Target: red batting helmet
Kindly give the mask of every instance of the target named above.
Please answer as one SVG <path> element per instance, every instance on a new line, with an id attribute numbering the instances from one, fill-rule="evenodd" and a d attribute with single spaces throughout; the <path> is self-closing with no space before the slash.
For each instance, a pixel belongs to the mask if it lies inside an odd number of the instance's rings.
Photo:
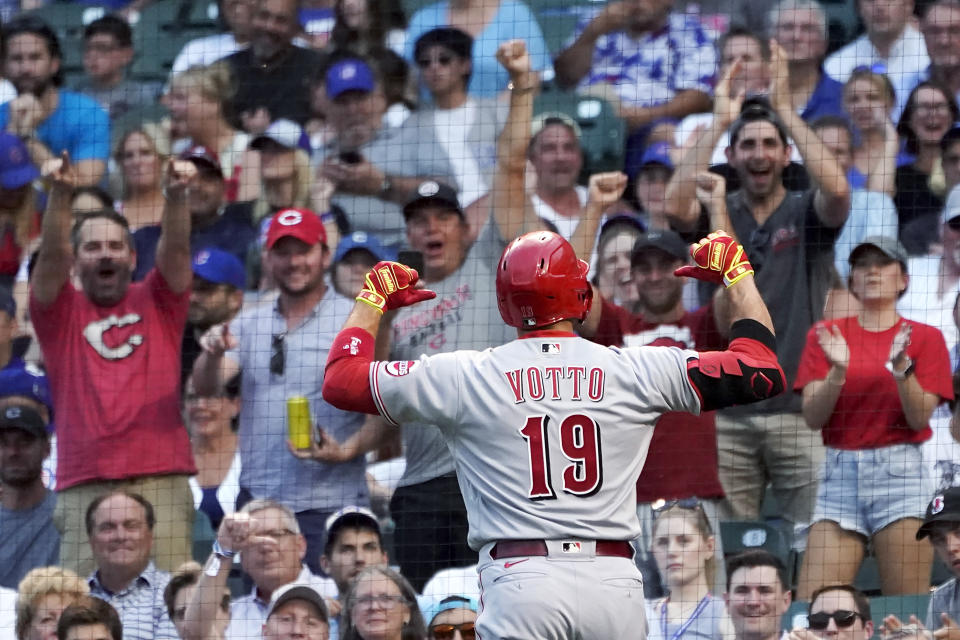
<path id="1" fill-rule="evenodd" d="M 508 325 L 519 328 L 532 329 L 567 319 L 584 320 L 591 306 L 592 290 L 586 278 L 589 267 L 586 262 L 578 259 L 572 246 L 563 237 L 548 231 L 537 231 L 520 236 L 511 242 L 503 252 L 497 269 L 496 286 L 498 304 L 501 316 Z"/>

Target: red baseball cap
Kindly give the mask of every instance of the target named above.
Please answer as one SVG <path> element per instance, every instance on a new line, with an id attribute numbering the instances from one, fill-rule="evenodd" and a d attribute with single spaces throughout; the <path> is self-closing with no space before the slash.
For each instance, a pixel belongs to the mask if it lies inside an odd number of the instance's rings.
<path id="1" fill-rule="evenodd" d="M 294 237 L 310 245 L 321 244 L 326 245 L 327 237 L 325 229 L 319 217 L 312 211 L 305 209 L 290 208 L 279 211 L 271 220 L 266 239 L 266 248 L 270 250 L 278 240 L 284 237 Z"/>

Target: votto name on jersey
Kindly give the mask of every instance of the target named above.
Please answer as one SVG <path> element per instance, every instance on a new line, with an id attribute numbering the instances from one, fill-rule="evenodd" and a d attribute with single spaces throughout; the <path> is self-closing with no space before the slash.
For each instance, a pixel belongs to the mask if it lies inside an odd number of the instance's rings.
<path id="1" fill-rule="evenodd" d="M 562 400 L 599 402 L 603 398 L 604 392 L 605 376 L 602 368 L 573 365 L 562 366 L 528 367 L 505 371 L 504 375 L 513 394 L 515 405 L 529 400 L 538 401 L 548 397 L 552 400 Z"/>

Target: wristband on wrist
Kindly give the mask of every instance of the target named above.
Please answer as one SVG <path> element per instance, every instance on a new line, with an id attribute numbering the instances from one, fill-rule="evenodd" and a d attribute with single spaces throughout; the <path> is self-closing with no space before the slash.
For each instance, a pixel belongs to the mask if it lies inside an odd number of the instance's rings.
<path id="1" fill-rule="evenodd" d="M 891 372 L 895 380 L 899 381 L 903 381 L 908 377 L 914 373 L 915 367 L 915 363 L 910 357 L 904 357 L 907 364 L 903 371 L 898 371 L 894 366 L 892 361 L 888 361 L 885 366 L 886 369 Z"/>
<path id="2" fill-rule="evenodd" d="M 237 555 L 236 551 L 224 549 L 220 544 L 218 539 L 215 539 L 213 543 L 212 550 L 215 555 L 230 559 L 231 559 Z"/>
<path id="3" fill-rule="evenodd" d="M 528 87 L 521 87 L 516 84 L 512 81 L 510 81 L 507 86 L 508 90 L 516 94 L 520 95 L 528 93 L 535 91 L 537 87 L 536 84 L 532 85 Z"/>
<path id="4" fill-rule="evenodd" d="M 845 375 L 841 375 L 835 374 L 835 369 L 831 368 L 826 377 L 826 380 L 829 384 L 837 386 L 841 386 L 845 384 Z M 840 376 L 839 380 L 835 379 Z"/>

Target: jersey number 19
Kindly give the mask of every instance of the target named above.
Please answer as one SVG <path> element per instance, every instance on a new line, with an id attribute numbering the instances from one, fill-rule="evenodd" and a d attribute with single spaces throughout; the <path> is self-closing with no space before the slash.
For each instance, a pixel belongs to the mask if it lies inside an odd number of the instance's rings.
<path id="1" fill-rule="evenodd" d="M 559 423 L 558 434 L 561 452 L 571 462 L 563 469 L 561 486 L 563 491 L 581 497 L 594 495 L 603 485 L 600 427 L 591 417 L 581 414 L 572 414 Z M 556 495 L 551 477 L 549 428 L 551 417 L 541 415 L 528 417 L 525 426 L 518 431 L 527 443 L 530 467 L 530 486 L 528 497 L 533 500 L 556 499 Z"/>

